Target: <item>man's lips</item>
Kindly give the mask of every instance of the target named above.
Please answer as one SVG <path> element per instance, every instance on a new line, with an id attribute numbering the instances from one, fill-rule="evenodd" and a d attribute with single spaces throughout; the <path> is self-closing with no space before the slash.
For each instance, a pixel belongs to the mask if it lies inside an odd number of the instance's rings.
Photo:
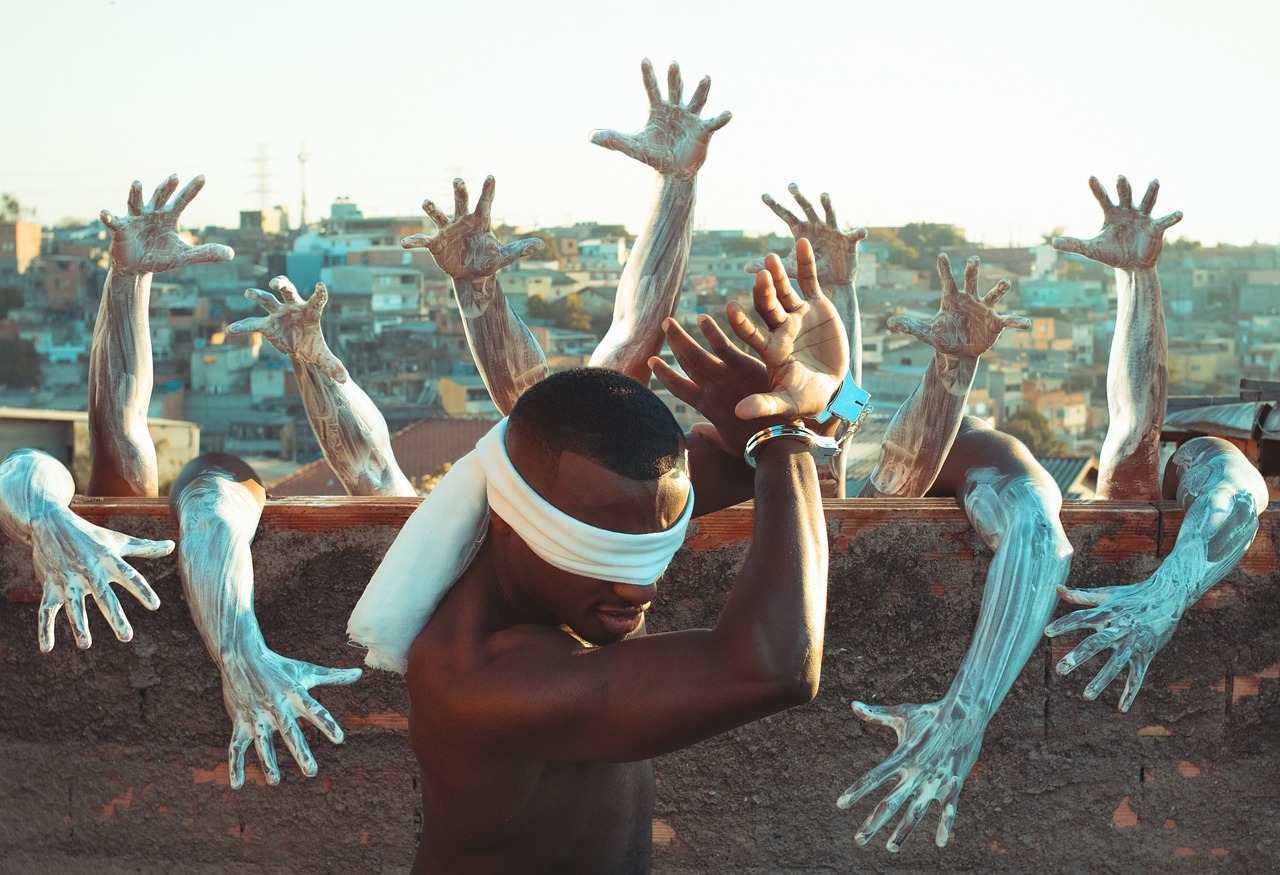
<path id="1" fill-rule="evenodd" d="M 613 635 L 622 636 L 632 633 L 638 628 L 644 617 L 644 612 L 648 605 L 641 607 L 630 606 L 624 607 L 609 607 L 598 609 L 597 613 L 606 629 Z"/>

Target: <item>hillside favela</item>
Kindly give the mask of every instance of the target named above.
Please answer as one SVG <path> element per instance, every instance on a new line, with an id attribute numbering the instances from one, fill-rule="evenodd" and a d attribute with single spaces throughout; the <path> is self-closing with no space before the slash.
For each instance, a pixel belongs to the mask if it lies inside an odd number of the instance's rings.
<path id="1" fill-rule="evenodd" d="M 230 334 L 228 325 L 262 312 L 244 293 L 284 274 L 306 296 L 322 281 L 329 292 L 322 325 L 327 342 L 388 421 L 398 463 L 423 494 L 499 415 L 473 363 L 448 280 L 426 249 L 402 249 L 401 238 L 435 230 L 425 216 L 365 216 L 357 202 L 341 197 L 319 218 L 292 218 L 283 207 L 241 211 L 238 227 L 183 228 L 190 243 L 224 243 L 235 249 L 235 259 L 159 274 L 152 288 L 149 318 L 155 377 L 149 417 L 160 458 L 161 493 L 183 463 L 201 452 L 222 451 L 249 460 L 274 496 L 345 494 L 321 456 L 289 361 L 257 333 Z M 974 243 L 955 225 L 930 220 L 879 228 L 866 216 L 868 236 L 859 246 L 856 285 L 861 310 L 863 380 L 876 408 L 849 454 L 847 494 L 854 495 L 871 470 L 884 427 L 935 355 L 931 347 L 885 326 L 890 315 L 928 319 L 939 308 L 938 252 L 947 252 L 957 273 L 967 257 L 980 257 L 982 290 L 1007 277 L 1012 286 L 1003 307 L 1033 320 L 1029 331 L 1007 330 L 980 363 L 967 411 L 1022 439 L 1058 480 L 1065 498 L 1092 499 L 1099 451 L 1107 427 L 1106 364 L 1115 323 L 1115 271 L 1050 245 L 1061 228 L 1049 228 L 1031 245 L 993 246 Z M 88 471 L 87 360 L 108 260 L 109 232 L 99 221 L 36 224 L 31 207 L 5 195 L 0 231 L 0 455 L 25 445 L 57 449 L 83 491 Z M 1228 402 L 1273 400 L 1280 363 L 1280 246 L 1211 245 L 1182 238 L 1166 241 L 1159 268 L 1169 340 L 1169 411 L 1165 429 L 1190 420 L 1187 430 L 1248 438 L 1253 423 L 1194 424 Z M 610 323 L 615 292 L 635 234 L 613 216 L 562 227 L 495 227 L 499 240 L 540 237 L 543 252 L 512 264 L 501 273 L 505 294 L 557 370 L 584 364 Z M 769 252 L 789 253 L 794 240 L 780 221 L 776 234 L 761 237 L 733 228 L 696 230 L 676 318 L 692 330 L 697 313 L 721 317 L 730 299 L 749 303 L 753 278 L 743 266 Z M 698 415 L 664 391 L 663 396 L 683 426 Z"/>

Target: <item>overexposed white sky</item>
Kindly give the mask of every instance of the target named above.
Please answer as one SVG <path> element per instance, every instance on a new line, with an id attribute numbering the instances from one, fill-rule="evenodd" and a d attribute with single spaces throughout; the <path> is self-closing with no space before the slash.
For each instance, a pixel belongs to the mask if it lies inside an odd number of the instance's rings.
<path id="1" fill-rule="evenodd" d="M 858 226 L 950 221 L 988 244 L 1033 243 L 1054 225 L 1090 237 L 1101 220 L 1085 180 L 1096 173 L 1113 193 L 1116 173 L 1128 174 L 1139 197 L 1149 178 L 1163 182 L 1158 213 L 1181 209 L 1187 216 L 1170 234 L 1211 242 L 1280 242 L 1280 55 L 1271 44 L 1280 30 L 1280 5 L 1273 0 L 1078 0 L 1067 4 L 1026 0 L 860 0 L 793 2 L 419 0 L 229 0 L 200 4 L 171 0 L 47 0 L 4 4 L 0 17 L 5 46 L 0 76 L 0 191 L 13 193 L 45 222 L 123 210 L 129 181 L 140 178 L 148 194 L 165 175 L 206 173 L 208 186 L 186 213 L 187 225 L 235 224 L 238 210 L 259 207 L 259 148 L 268 156 L 270 202 L 288 205 L 296 222 L 301 184 L 297 154 L 306 144 L 308 217 L 319 219 L 335 196 L 350 196 L 369 214 L 416 214 L 424 196 L 451 206 L 450 180 L 461 174 L 476 193 L 487 172 L 498 178 L 494 218 L 518 224 L 594 220 L 640 226 L 651 195 L 652 170 L 587 142 L 592 128 L 639 129 L 647 115 L 638 62 L 648 55 L 659 71 L 679 60 L 687 98 L 702 74 L 713 77 L 706 115 L 732 109 L 735 119 L 716 135 L 699 183 L 698 226 L 786 231 L 758 199 L 766 190 L 784 201 L 791 180 L 812 197 L 829 190 L 842 223 Z"/>

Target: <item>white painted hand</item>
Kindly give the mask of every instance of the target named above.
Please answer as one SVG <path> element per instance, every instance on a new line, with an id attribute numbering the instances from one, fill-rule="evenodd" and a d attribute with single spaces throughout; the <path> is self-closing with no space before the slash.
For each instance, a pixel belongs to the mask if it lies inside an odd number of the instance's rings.
<path id="1" fill-rule="evenodd" d="M 1152 213 L 1159 190 L 1159 180 L 1151 181 L 1140 205 L 1135 209 L 1132 202 L 1132 192 L 1129 181 L 1122 175 L 1117 180 L 1118 201 L 1114 204 L 1097 177 L 1090 177 L 1089 185 L 1104 214 L 1103 228 L 1094 238 L 1087 240 L 1070 237 L 1056 237 L 1053 242 L 1054 249 L 1084 256 L 1114 268 L 1130 270 L 1154 268 L 1161 251 L 1164 232 L 1182 219 L 1184 215 L 1178 211 L 1153 221 Z"/>
<path id="2" fill-rule="evenodd" d="M 815 254 L 817 278 L 820 284 L 828 288 L 854 282 L 857 266 L 857 244 L 868 236 L 865 228 L 856 228 L 846 232 L 840 230 L 829 195 L 823 191 L 820 198 L 825 214 L 825 220 L 820 219 L 810 201 L 801 194 L 797 185 L 793 183 L 788 186 L 788 190 L 802 210 L 806 218 L 801 219 L 779 204 L 768 193 L 762 196 L 763 202 L 788 225 L 795 239 L 808 238 Z M 781 260 L 788 276 L 797 276 L 796 256 L 794 251 Z M 757 273 L 764 268 L 764 259 L 753 259 L 745 268 L 748 273 Z"/>
<path id="3" fill-rule="evenodd" d="M 1029 329 L 1032 321 L 1024 317 L 998 315 L 993 308 L 1010 288 L 1009 280 L 1002 279 L 982 298 L 977 295 L 977 285 L 980 262 L 977 256 L 971 257 L 966 264 L 963 293 L 958 289 L 947 255 L 939 253 L 937 265 L 943 291 L 940 311 L 928 322 L 908 317 L 890 316 L 887 325 L 893 330 L 912 335 L 945 355 L 976 358 L 994 346 L 1004 328 Z"/>
<path id="4" fill-rule="evenodd" d="M 180 215 L 204 186 L 205 180 L 202 174 L 191 180 L 176 197 L 171 206 L 166 207 L 169 198 L 177 188 L 180 179 L 173 174 L 158 186 L 149 202 L 143 205 L 141 183 L 134 180 L 129 191 L 127 214 L 121 218 L 104 209 L 99 216 L 110 232 L 112 239 L 110 254 L 112 270 L 119 274 L 140 275 L 180 268 L 195 264 L 230 260 L 235 255 L 231 247 L 219 244 L 192 246 L 179 236 L 177 226 Z"/>
<path id="5" fill-rule="evenodd" d="M 245 290 L 245 297 L 259 304 L 267 312 L 267 316 L 242 319 L 228 326 L 227 331 L 232 334 L 259 331 L 280 352 L 290 357 L 326 370 L 339 384 L 347 381 L 349 372 L 327 345 L 321 326 L 321 316 L 329 297 L 324 283 L 317 283 L 310 299 L 303 299 L 286 276 L 277 276 L 269 282 L 270 289 L 280 294 L 282 301 L 269 292 L 257 289 Z"/>

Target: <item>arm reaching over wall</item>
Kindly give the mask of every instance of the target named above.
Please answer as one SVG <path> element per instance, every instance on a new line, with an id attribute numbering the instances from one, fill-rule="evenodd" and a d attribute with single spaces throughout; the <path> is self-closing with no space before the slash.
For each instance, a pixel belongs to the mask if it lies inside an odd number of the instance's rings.
<path id="1" fill-rule="evenodd" d="M 942 493 L 956 495 L 980 538 L 993 552 L 974 638 L 948 693 L 936 703 L 874 706 L 853 702 L 854 713 L 864 721 L 894 728 L 899 744 L 891 756 L 851 785 L 836 803 L 846 809 L 895 777 L 898 783 L 869 815 L 854 839 L 863 845 L 906 806 L 886 846 L 896 852 L 935 800 L 943 806 L 934 841 L 944 847 L 950 835 L 962 786 L 979 754 L 986 727 L 1033 651 L 1056 601 L 1055 588 L 1067 578 L 1072 551 L 1060 521 L 1061 495 L 1055 482 L 1018 440 L 993 430 L 975 417 L 966 418 L 936 485 Z"/>
<path id="2" fill-rule="evenodd" d="M 116 582 L 152 612 L 161 602 L 144 577 L 124 560 L 128 555 L 154 559 L 171 553 L 175 543 L 135 538 L 88 523 L 70 509 L 75 483 L 66 468 L 51 456 L 37 450 L 23 449 L 10 454 L 0 465 L 0 529 L 13 540 L 32 546 L 32 565 L 44 591 L 39 611 L 38 640 L 41 652 L 52 651 L 55 641 L 54 628 L 57 615 L 65 607 L 78 648 L 89 648 L 92 641 L 83 601 L 91 595 L 120 642 L 131 641 L 134 632 L 110 584 Z"/>
<path id="3" fill-rule="evenodd" d="M 543 242 L 535 237 L 506 244 L 500 243 L 492 231 L 491 210 L 496 184 L 492 176 L 486 177 L 474 211 L 468 212 L 469 195 L 463 179 L 454 179 L 454 216 L 449 220 L 433 201 L 423 201 L 423 209 L 440 230 L 433 237 L 418 233 L 400 241 L 404 248 L 427 248 L 443 272 L 450 276 L 473 358 L 495 405 L 505 416 L 525 389 L 542 379 L 548 372 L 544 354 L 527 328 L 510 308 L 496 273 L 511 263 L 542 250 Z"/>
<path id="4" fill-rule="evenodd" d="M 159 185 L 150 201 L 143 205 L 141 184 L 135 180 L 130 189 L 126 216 L 116 216 L 103 209 L 101 219 L 111 233 L 110 264 L 94 329 L 89 358 L 89 423 L 91 443 L 91 471 L 87 494 L 97 496 L 158 496 L 158 484 L 155 448 L 147 428 L 147 411 L 154 383 L 148 313 L 152 274 L 196 264 L 229 260 L 235 255 L 229 247 L 213 244 L 190 246 L 177 232 L 178 217 L 204 186 L 204 176 L 197 176 L 168 204 L 180 181 L 175 174 Z"/>
<path id="5" fill-rule="evenodd" d="M 1104 215 L 1103 229 L 1091 240 L 1060 236 L 1053 241 L 1055 249 L 1084 256 L 1116 269 L 1118 311 L 1107 376 L 1109 425 L 1100 456 L 1097 498 L 1152 500 L 1159 498 L 1159 439 L 1167 398 L 1167 340 L 1156 265 L 1166 230 L 1182 219 L 1180 211 L 1155 220 L 1152 215 L 1160 184 L 1152 180 L 1138 208 L 1133 206 L 1130 182 L 1121 175 L 1117 180 L 1117 202 L 1113 203 L 1096 176 L 1088 181 Z"/>
<path id="6" fill-rule="evenodd" d="M 984 296 L 978 297 L 977 288 L 980 261 L 976 256 L 969 259 L 965 269 L 963 292 L 957 286 L 946 254 L 939 254 L 937 267 L 943 290 L 940 312 L 927 322 L 905 317 L 891 317 L 888 327 L 913 336 L 935 348 L 936 354 L 916 389 L 895 414 L 886 432 L 874 471 L 859 494 L 864 497 L 922 497 L 938 475 L 958 430 L 980 356 L 993 346 L 1005 327 L 1027 329 L 1031 324 L 1028 318 L 998 315 L 993 308 L 1011 286 L 1003 279 Z"/>
<path id="7" fill-rule="evenodd" d="M 1127 666 L 1128 672 L 1118 707 L 1127 712 L 1138 693 L 1153 657 L 1171 638 L 1184 612 L 1235 567 L 1252 543 L 1258 528 L 1258 518 L 1268 505 L 1268 489 L 1260 473 L 1235 446 L 1220 438 L 1202 437 L 1188 441 L 1175 452 L 1165 469 L 1165 498 L 1175 498 L 1186 512 L 1173 549 L 1150 578 L 1131 585 L 1104 587 L 1089 590 L 1059 589 L 1063 600 L 1085 607 L 1050 623 L 1044 632 L 1051 637 L 1082 629 L 1093 632 L 1057 664 L 1057 672 L 1065 676 L 1103 650 L 1112 650 L 1112 656 L 1084 690 L 1084 698 L 1094 700 Z"/>
<path id="8" fill-rule="evenodd" d="M 328 711 L 309 694 L 314 685 L 351 684 L 361 676 L 361 669 L 331 669 L 284 657 L 267 647 L 253 610 L 253 567 L 250 546 L 266 496 L 252 468 L 233 456 L 206 453 L 187 464 L 175 481 L 168 503 L 181 528 L 178 555 L 183 588 L 196 627 L 222 676 L 224 703 L 234 727 L 228 753 L 230 785 L 238 790 L 243 784 L 244 753 L 253 744 L 270 785 L 280 781 L 273 740 L 277 731 L 305 776 L 316 775 L 317 766 L 297 720 L 306 719 L 334 744 L 343 742 L 343 732 Z"/>
<path id="9" fill-rule="evenodd" d="M 321 326 L 321 316 L 329 296 L 323 283 L 318 284 L 309 300 L 303 299 L 287 277 L 279 276 L 270 281 L 271 292 L 255 289 L 246 290 L 245 297 L 261 305 L 268 315 L 240 320 L 227 327 L 229 333 L 259 331 L 279 351 L 290 358 L 308 419 L 328 463 L 350 495 L 414 496 L 416 492 L 395 461 L 385 420 L 367 394 L 351 380 L 348 371 L 327 346 Z"/>
<path id="10" fill-rule="evenodd" d="M 683 81 L 678 64 L 672 63 L 668 71 L 668 98 L 663 100 L 651 62 L 646 58 L 640 67 L 649 103 L 649 119 L 644 127 L 632 135 L 601 129 L 591 133 L 591 142 L 637 160 L 657 170 L 656 192 L 649 216 L 628 259 L 617 291 L 612 325 L 589 361 L 591 365 L 615 369 L 647 385 L 650 375 L 648 359 L 659 351 L 663 342 L 662 321 L 674 312 L 687 267 L 692 233 L 697 173 L 705 160 L 711 136 L 732 118 L 728 111 L 706 120 L 699 118 L 709 93 L 710 77 L 703 77 L 686 105 L 682 102 Z"/>

